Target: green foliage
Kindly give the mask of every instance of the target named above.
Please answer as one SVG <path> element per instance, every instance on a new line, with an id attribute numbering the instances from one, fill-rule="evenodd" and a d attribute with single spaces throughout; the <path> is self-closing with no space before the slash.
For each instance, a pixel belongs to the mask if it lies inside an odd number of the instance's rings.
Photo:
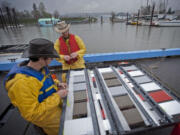
<path id="1" fill-rule="evenodd" d="M 60 19 L 66 21 L 68 22 L 71 21 L 82 21 L 86 18 L 82 17 L 64 17 Z"/>
<path id="2" fill-rule="evenodd" d="M 39 6 L 37 8 L 37 6 L 34 2 L 32 6 L 32 11 L 30 12 L 26 10 L 19 12 L 17 12 L 17 16 L 18 16 L 20 22 L 25 23 L 37 23 L 37 20 L 40 18 L 48 18 L 52 17 L 51 13 L 46 12 L 46 9 L 43 3 L 44 2 L 40 2 Z"/>
<path id="3" fill-rule="evenodd" d="M 174 11 L 173 11 L 171 7 L 170 7 L 167 12 L 167 14 L 174 14 L 176 12 Z"/>
<path id="4" fill-rule="evenodd" d="M 37 24 L 37 20 L 34 18 L 20 18 L 19 21 L 20 24 Z"/>
<path id="5" fill-rule="evenodd" d="M 53 14 L 53 15 L 55 18 L 59 18 L 60 15 L 58 11 L 56 9 Z"/>

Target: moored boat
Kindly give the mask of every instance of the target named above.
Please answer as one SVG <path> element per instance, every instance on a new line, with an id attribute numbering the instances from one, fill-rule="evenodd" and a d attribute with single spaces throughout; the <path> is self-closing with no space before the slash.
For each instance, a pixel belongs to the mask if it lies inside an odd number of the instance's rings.
<path id="1" fill-rule="evenodd" d="M 38 24 L 41 26 L 52 26 L 56 24 L 58 24 L 56 23 L 60 21 L 60 19 L 52 18 L 41 18 L 39 19 L 38 20 Z"/>
<path id="2" fill-rule="evenodd" d="M 161 20 L 156 22 L 157 26 L 164 27 L 180 27 L 180 20 L 170 20 L 172 21 L 166 20 L 161 21 L 163 20 Z"/>

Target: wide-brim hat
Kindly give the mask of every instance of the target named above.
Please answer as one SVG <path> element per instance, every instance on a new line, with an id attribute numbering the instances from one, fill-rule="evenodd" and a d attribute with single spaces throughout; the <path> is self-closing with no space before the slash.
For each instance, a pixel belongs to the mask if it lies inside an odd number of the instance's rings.
<path id="1" fill-rule="evenodd" d="M 22 57 L 25 58 L 31 58 L 29 57 L 34 58 L 44 57 L 49 58 L 59 58 L 59 56 L 55 49 L 54 50 L 54 46 L 53 42 L 50 41 L 46 39 L 41 38 L 37 38 L 32 40 L 29 42 L 29 47 L 23 52 Z"/>
<path id="2" fill-rule="evenodd" d="M 62 22 L 58 22 L 55 26 L 55 28 L 54 28 L 56 32 L 61 33 L 63 33 L 67 31 L 68 29 L 69 31 L 70 25 L 71 24 L 68 24 L 64 21 L 60 21 Z"/>

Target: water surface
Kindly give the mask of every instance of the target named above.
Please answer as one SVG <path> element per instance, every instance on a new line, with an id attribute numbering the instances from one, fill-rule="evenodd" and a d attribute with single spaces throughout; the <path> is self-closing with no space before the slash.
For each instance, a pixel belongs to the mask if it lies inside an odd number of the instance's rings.
<path id="1" fill-rule="evenodd" d="M 146 50 L 166 48 L 180 48 L 180 27 L 159 27 L 139 26 L 135 26 L 125 25 L 125 23 L 115 23 L 113 24 L 109 22 L 102 23 L 98 22 L 91 24 L 71 24 L 70 32 L 78 35 L 82 38 L 86 45 L 87 49 L 87 53 L 94 53 L 117 52 L 124 52 L 131 51 Z M 53 27 L 26 26 L 22 28 L 17 30 L 13 30 L 5 31 L 2 29 L 0 29 L 0 45 L 27 44 L 31 39 L 40 37 L 42 38 L 46 38 L 54 42 L 60 35 L 56 33 Z"/>

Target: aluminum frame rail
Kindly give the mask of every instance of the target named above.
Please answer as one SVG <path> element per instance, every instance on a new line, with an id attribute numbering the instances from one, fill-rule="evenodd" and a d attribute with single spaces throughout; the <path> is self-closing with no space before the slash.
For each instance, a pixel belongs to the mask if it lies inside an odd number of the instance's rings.
<path id="1" fill-rule="evenodd" d="M 104 101 L 107 102 L 107 107 L 109 107 L 105 109 L 109 109 L 110 114 L 112 119 L 114 123 L 115 124 L 113 124 L 117 131 L 117 134 L 122 133 L 120 134 L 124 134 L 125 132 L 123 129 L 123 125 L 121 123 L 119 119 L 117 119 L 118 117 L 117 113 L 114 107 L 113 108 L 113 104 L 111 98 L 110 98 L 108 93 L 106 89 L 106 87 L 103 82 L 102 78 L 99 76 L 101 76 L 96 66 L 95 71 L 95 73 L 97 77 L 99 82 L 97 83 L 102 85 L 100 85 L 102 89 L 101 92 L 101 94 L 104 95 Z"/>
<path id="2" fill-rule="evenodd" d="M 65 117 L 67 102 L 67 97 L 65 97 L 63 101 L 62 110 L 60 121 L 59 135 L 63 135 L 64 129 L 64 125 Z M 67 76 L 67 85 L 69 82 L 69 77 L 70 71 L 68 71 Z"/>
<path id="3" fill-rule="evenodd" d="M 91 90 L 89 78 L 88 74 L 87 69 L 84 69 L 86 82 L 87 89 L 89 97 L 88 96 L 90 107 L 90 109 L 92 118 L 94 133 L 94 135 L 100 135 L 100 133 L 98 123 L 97 117 L 95 109 L 95 106 L 93 100 L 92 90 Z"/>
<path id="4" fill-rule="evenodd" d="M 116 135 L 118 134 L 115 127 L 114 122 L 111 117 L 109 109 L 107 105 L 107 101 L 105 99 L 104 95 L 102 93 L 102 88 L 100 83 L 99 82 L 98 78 L 95 73 L 94 70 L 92 70 L 88 69 L 87 71 L 89 79 L 89 83 L 91 87 L 93 99 L 94 99 L 94 103 L 96 111 L 97 117 L 98 122 L 101 135 Z"/>
<path id="5" fill-rule="evenodd" d="M 107 117 L 109 121 L 111 128 L 110 134 L 115 135 L 117 135 L 118 134 L 117 129 L 117 127 L 114 122 L 115 121 L 112 115 L 111 105 L 110 107 L 109 105 L 108 101 L 109 102 L 106 98 L 106 94 L 104 94 L 103 87 L 104 87 L 101 83 L 101 81 L 98 76 L 99 75 L 97 71 L 97 69 L 96 69 L 94 70 L 93 70 L 96 81 L 95 82 L 99 91 L 104 105 L 104 109 L 106 112 Z"/>

